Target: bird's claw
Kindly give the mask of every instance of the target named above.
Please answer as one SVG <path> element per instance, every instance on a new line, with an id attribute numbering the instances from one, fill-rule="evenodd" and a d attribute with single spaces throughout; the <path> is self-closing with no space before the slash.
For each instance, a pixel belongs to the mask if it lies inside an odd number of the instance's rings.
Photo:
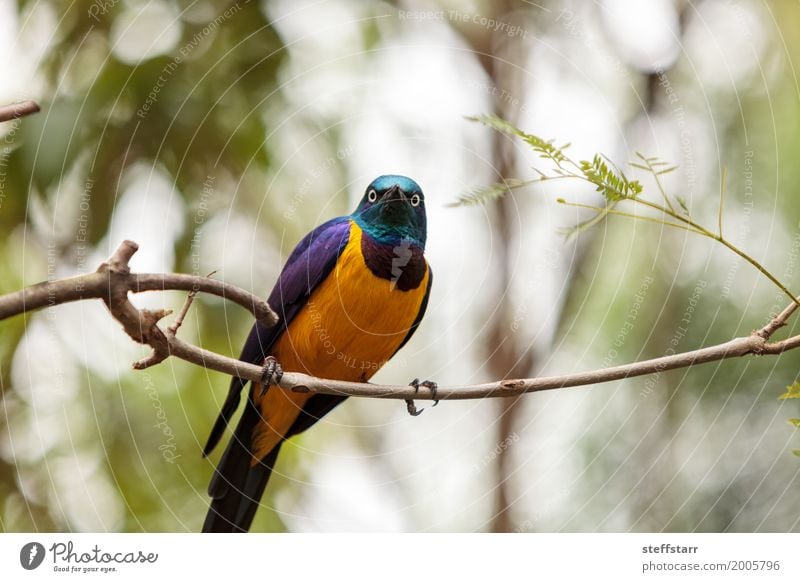
<path id="1" fill-rule="evenodd" d="M 436 406 L 439 402 L 437 398 L 438 383 L 427 380 L 420 382 L 419 378 L 415 378 L 409 385 L 414 387 L 417 394 L 421 385 L 429 389 L 430 389 L 434 402 L 433 406 Z M 408 413 L 413 416 L 417 416 L 422 413 L 424 409 L 417 409 L 413 400 L 406 400 Z"/>
<path id="2" fill-rule="evenodd" d="M 275 357 L 271 356 L 267 356 L 264 361 L 264 365 L 262 369 L 261 382 L 262 387 L 261 392 L 262 398 L 271 384 L 277 385 L 281 380 L 283 375 L 283 371 L 281 366 Z"/>
<path id="3" fill-rule="evenodd" d="M 438 384 L 435 382 L 427 380 L 421 382 L 418 378 L 412 381 L 410 385 L 414 387 L 416 392 L 418 392 L 420 386 L 428 388 L 431 392 L 432 398 L 434 402 L 433 406 L 435 406 L 440 402 L 437 398 Z"/>
<path id="4" fill-rule="evenodd" d="M 407 410 L 410 415 L 415 417 L 420 415 L 425 409 L 417 409 L 415 405 L 414 400 L 406 400 Z"/>

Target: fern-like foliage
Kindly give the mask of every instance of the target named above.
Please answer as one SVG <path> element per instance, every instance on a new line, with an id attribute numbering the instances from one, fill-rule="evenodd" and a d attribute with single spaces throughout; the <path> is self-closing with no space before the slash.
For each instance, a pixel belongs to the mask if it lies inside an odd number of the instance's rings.
<path id="1" fill-rule="evenodd" d="M 554 145 L 553 140 L 547 140 L 532 134 L 527 133 L 517 128 L 506 121 L 496 116 L 490 115 L 480 115 L 478 116 L 468 117 L 467 119 L 481 123 L 486 126 L 501 132 L 507 135 L 517 137 L 521 139 L 525 142 L 544 159 L 550 160 L 560 167 L 567 159 L 564 151 L 571 144 L 566 144 L 560 147 Z"/>
<path id="2" fill-rule="evenodd" d="M 468 118 L 509 136 L 519 138 L 527 144 L 544 160 L 550 161 L 555 167 L 551 175 L 535 168 L 539 175 L 537 179 L 526 182 L 515 181 L 511 187 L 518 187 L 555 178 L 575 178 L 582 179 L 594 185 L 610 203 L 614 203 L 622 200 L 635 198 L 643 190 L 638 180 L 629 180 L 624 173 L 606 158 L 598 154 L 590 161 L 575 162 L 564 152 L 571 144 L 556 146 L 553 140 L 547 140 L 535 135 L 523 131 L 495 115 L 481 115 Z M 510 180 L 506 184 L 498 183 L 483 189 L 472 191 L 461 195 L 453 205 L 468 205 L 481 204 L 501 196 L 509 189 Z M 649 163 L 660 164 L 656 160 L 642 159 Z"/>
<path id="3" fill-rule="evenodd" d="M 512 189 L 527 185 L 527 182 L 513 179 L 509 179 L 504 182 L 495 183 L 487 187 L 474 189 L 459 195 L 455 201 L 447 206 L 474 206 L 484 204 L 501 197 Z"/>
<path id="4" fill-rule="evenodd" d="M 637 181 L 628 179 L 622 171 L 616 168 L 612 169 L 606 159 L 597 153 L 591 162 L 584 160 L 580 162 L 580 169 L 584 175 L 606 199 L 612 202 L 617 202 L 635 197 L 642 192 L 642 185 Z"/>
<path id="5" fill-rule="evenodd" d="M 793 399 L 800 399 L 800 381 L 796 381 L 791 385 L 787 387 L 786 392 L 780 395 L 779 398 L 780 400 Z"/>
<path id="6" fill-rule="evenodd" d="M 779 400 L 794 399 L 800 399 L 800 381 L 796 381 L 791 385 L 787 387 L 786 392 L 779 396 Z M 800 418 L 792 418 L 787 421 L 796 428 L 800 428 Z M 792 451 L 795 456 L 800 456 L 800 449 Z"/>

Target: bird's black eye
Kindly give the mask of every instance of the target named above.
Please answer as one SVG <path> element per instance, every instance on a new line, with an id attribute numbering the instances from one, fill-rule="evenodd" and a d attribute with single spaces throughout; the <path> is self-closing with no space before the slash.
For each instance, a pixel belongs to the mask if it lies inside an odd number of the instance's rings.
<path id="1" fill-rule="evenodd" d="M 411 205 L 415 207 L 419 206 L 421 199 L 419 195 L 418 194 L 414 194 L 411 198 Z"/>
<path id="2" fill-rule="evenodd" d="M 371 202 L 375 202 L 377 199 L 377 193 L 374 189 L 370 189 L 368 193 L 368 201 Z"/>

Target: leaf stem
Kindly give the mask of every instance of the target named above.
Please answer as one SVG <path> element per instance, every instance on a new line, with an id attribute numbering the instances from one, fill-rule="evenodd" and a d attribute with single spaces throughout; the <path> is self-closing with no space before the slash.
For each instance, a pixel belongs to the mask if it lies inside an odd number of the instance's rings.
<path id="1" fill-rule="evenodd" d="M 617 215 L 645 221 L 668 226 L 700 234 L 704 233 L 688 226 L 676 223 L 666 221 L 646 216 L 638 215 L 608 208 L 599 207 L 580 203 L 572 202 L 562 199 L 557 199 L 559 203 L 564 205 L 587 209 L 596 211 L 600 213 Z"/>
<path id="2" fill-rule="evenodd" d="M 614 163 L 603 156 L 596 155 L 593 162 L 576 162 L 561 149 L 534 135 L 523 132 L 500 118 L 492 116 L 480 116 L 471 118 L 508 135 L 514 135 L 524 140 L 544 159 L 552 160 L 556 167 L 556 176 L 549 176 L 538 170 L 541 178 L 529 182 L 540 182 L 557 178 L 577 178 L 595 186 L 603 194 L 607 201 L 615 203 L 627 200 L 644 205 L 676 220 L 672 222 L 615 210 L 608 206 L 604 208 L 557 199 L 560 203 L 596 211 L 602 215 L 613 214 L 647 221 L 696 233 L 717 241 L 750 264 L 790 298 L 794 305 L 800 306 L 800 299 L 794 294 L 757 260 L 723 237 L 723 222 L 724 194 L 728 169 L 723 169 L 720 186 L 718 217 L 718 233 L 710 231 L 692 219 L 685 204 L 678 199 L 686 214 L 676 212 L 660 180 L 659 175 L 672 171 L 674 167 L 658 170 L 657 166 L 668 165 L 655 159 L 636 152 L 643 164 L 632 163 L 633 166 L 649 172 L 653 177 L 666 206 L 640 198 L 641 186 L 637 181 L 629 181 L 624 174 Z M 610 171 L 605 164 L 598 161 L 605 158 L 614 169 Z M 567 169 L 568 165 L 576 169 L 577 173 Z"/>
<path id="3" fill-rule="evenodd" d="M 723 222 L 723 204 L 727 173 L 727 168 L 723 168 L 721 179 L 720 188 L 719 204 L 718 217 L 718 224 L 719 236 L 723 238 L 723 230 L 722 226 Z"/>
<path id="4" fill-rule="evenodd" d="M 794 303 L 800 305 L 800 300 L 781 282 L 757 260 L 730 242 L 721 235 L 710 231 L 694 221 L 690 217 L 686 217 L 679 214 L 658 204 L 654 203 L 639 198 L 635 198 L 631 200 L 660 211 L 694 228 L 697 233 L 717 241 L 753 266 L 763 275 L 775 285 Z"/>

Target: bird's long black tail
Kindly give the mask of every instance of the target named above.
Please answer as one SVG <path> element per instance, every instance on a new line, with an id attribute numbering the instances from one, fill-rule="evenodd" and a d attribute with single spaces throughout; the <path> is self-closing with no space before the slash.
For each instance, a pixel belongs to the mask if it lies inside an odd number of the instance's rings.
<path id="1" fill-rule="evenodd" d="M 258 464 L 251 466 L 252 457 L 250 446 L 252 432 L 259 419 L 259 413 L 250 398 L 247 406 L 210 482 L 208 491 L 212 501 L 203 526 L 203 532 L 245 532 L 249 530 L 263 493 L 271 475 L 281 445 L 280 443 Z"/>

